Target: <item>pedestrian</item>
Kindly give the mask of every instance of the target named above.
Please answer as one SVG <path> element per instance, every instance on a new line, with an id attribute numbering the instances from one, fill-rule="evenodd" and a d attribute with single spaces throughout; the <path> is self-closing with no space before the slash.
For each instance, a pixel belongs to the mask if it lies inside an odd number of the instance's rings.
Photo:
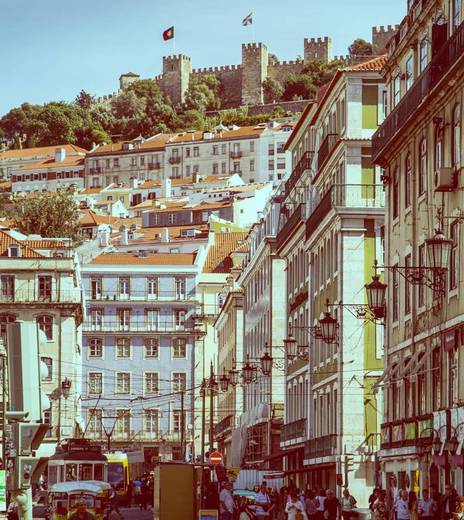
<path id="1" fill-rule="evenodd" d="M 464 518 L 464 496 L 459 496 L 458 495 L 457 500 L 456 510 L 453 516 L 453 520 L 463 520 Z"/>
<path id="2" fill-rule="evenodd" d="M 233 520 L 234 508 L 234 502 L 232 494 L 232 483 L 228 482 L 225 482 L 219 496 L 220 512 L 220 520 Z"/>
<path id="3" fill-rule="evenodd" d="M 146 479 L 143 479 L 141 484 L 140 505 L 140 510 L 147 510 L 148 490 Z"/>
<path id="4" fill-rule="evenodd" d="M 107 517 L 107 520 L 123 520 L 124 518 L 120 512 L 116 510 L 112 505 L 109 513 Z"/>
<path id="5" fill-rule="evenodd" d="M 445 487 L 445 493 L 443 496 L 441 506 L 441 512 L 443 515 L 444 520 L 450 520 L 453 516 L 453 512 L 454 514 L 456 510 L 457 500 L 457 493 L 453 485 L 447 484 Z"/>
<path id="6" fill-rule="evenodd" d="M 288 520 L 308 520 L 305 511 L 305 507 L 299 498 L 297 490 L 293 489 L 290 493 L 290 496 L 285 508 L 285 511 L 288 515 Z"/>
<path id="7" fill-rule="evenodd" d="M 318 505 L 317 510 L 318 508 L 317 520 L 323 520 L 324 516 L 326 495 L 325 490 L 321 489 L 318 494 L 315 498 L 316 500 Z"/>
<path id="8" fill-rule="evenodd" d="M 408 500 L 408 504 L 410 515 L 410 520 L 418 520 L 418 516 L 419 512 L 417 495 L 414 491 L 410 491 L 409 494 Z"/>
<path id="9" fill-rule="evenodd" d="M 133 490 L 132 486 L 132 482 L 129 481 L 127 488 L 126 497 L 127 507 L 129 507 L 129 509 L 132 505 L 132 494 Z"/>
<path id="10" fill-rule="evenodd" d="M 421 520 L 432 520 L 436 517 L 438 510 L 438 506 L 434 499 L 430 496 L 428 488 L 422 491 L 422 497 L 419 501 L 419 513 Z"/>
<path id="11" fill-rule="evenodd" d="M 134 502 L 136 506 L 140 505 L 141 499 L 141 482 L 138 478 L 133 481 L 133 488 Z"/>
<path id="12" fill-rule="evenodd" d="M 343 489 L 343 494 L 341 502 L 342 510 L 342 515 L 344 520 L 351 520 L 352 517 L 357 515 L 355 513 L 357 501 L 349 492 L 348 488 Z"/>
<path id="13" fill-rule="evenodd" d="M 308 520 L 316 520 L 318 513 L 318 502 L 316 501 L 314 492 L 311 490 L 307 490 L 306 494 L 305 495 L 305 509 Z"/>
<path id="14" fill-rule="evenodd" d="M 396 476 L 391 474 L 387 491 L 387 508 L 389 515 L 390 520 L 395 520 L 396 510 L 396 503 L 399 495 Z"/>
<path id="15" fill-rule="evenodd" d="M 370 510 L 373 511 L 373 506 L 379 495 L 379 488 L 375 487 L 372 492 L 368 499 L 369 507 Z"/>
<path id="16" fill-rule="evenodd" d="M 270 498 L 267 492 L 267 487 L 265 483 L 263 483 L 260 488 L 259 492 L 256 494 L 255 499 L 256 508 L 255 509 L 255 515 L 260 519 L 269 519 L 271 515 L 271 510 L 272 506 Z"/>
<path id="17" fill-rule="evenodd" d="M 119 514 L 119 498 L 116 490 L 116 486 L 114 484 L 111 489 L 110 496 L 110 501 L 111 507 L 117 511 Z"/>
<path id="18" fill-rule="evenodd" d="M 93 514 L 89 513 L 87 510 L 87 504 L 85 500 L 83 499 L 79 499 L 76 503 L 76 511 L 72 514 L 69 516 L 69 520 L 94 520 L 94 518 Z"/>
<path id="19" fill-rule="evenodd" d="M 401 491 L 396 501 L 395 507 L 397 518 L 397 520 L 410 520 L 409 501 L 409 496 L 407 490 L 401 490 Z"/>
<path id="20" fill-rule="evenodd" d="M 324 520 L 336 520 L 340 518 L 341 505 L 339 501 L 336 497 L 334 492 L 330 488 L 326 492 L 326 499 L 324 503 Z"/>
<path id="21" fill-rule="evenodd" d="M 387 503 L 386 496 L 386 491 L 382 490 L 377 490 L 377 497 L 372 506 L 372 516 L 373 520 L 387 520 L 388 516 Z"/>

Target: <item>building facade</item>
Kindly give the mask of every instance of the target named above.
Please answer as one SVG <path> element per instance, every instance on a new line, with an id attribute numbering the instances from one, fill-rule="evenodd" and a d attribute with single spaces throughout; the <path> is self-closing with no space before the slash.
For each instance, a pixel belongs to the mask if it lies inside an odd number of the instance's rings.
<path id="1" fill-rule="evenodd" d="M 388 116 L 373 138 L 373 159 L 382 167 L 387 200 L 385 231 L 385 256 L 387 291 L 386 366 L 382 387 L 385 403 L 380 456 L 384 484 L 394 475 L 400 487 L 417 491 L 435 485 L 443 492 L 445 485 L 451 483 L 463 494 L 464 390 L 463 380 L 464 360 L 462 326 L 464 310 L 462 300 L 462 181 L 460 175 L 462 164 L 463 51 L 463 2 L 457 0 L 437 2 L 409 2 L 407 15 L 388 47 L 388 60 L 386 68 Z M 445 272 L 438 273 L 428 245 L 438 229 L 451 241 L 450 252 L 446 257 Z"/>
<path id="2" fill-rule="evenodd" d="M 202 258 L 202 253 L 168 254 L 143 252 L 136 253 L 114 253 L 102 254 L 83 267 L 83 282 L 88 304 L 88 315 L 84 327 L 83 353 L 84 413 L 88 438 L 105 440 L 111 431 L 111 446 L 123 448 L 135 444 L 143 448 L 147 462 L 154 456 L 164 460 L 179 460 L 193 456 L 194 394 L 194 374 L 197 334 L 195 319 L 197 308 L 196 278 Z"/>

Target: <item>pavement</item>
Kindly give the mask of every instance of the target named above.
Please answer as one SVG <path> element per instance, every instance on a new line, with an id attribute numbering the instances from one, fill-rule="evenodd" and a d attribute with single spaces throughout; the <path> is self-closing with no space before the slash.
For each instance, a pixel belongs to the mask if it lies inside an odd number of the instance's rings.
<path id="1" fill-rule="evenodd" d="M 119 508 L 124 520 L 153 520 L 153 514 L 152 510 L 144 510 L 140 511 L 139 507 L 134 507 L 130 508 Z M 46 520 L 41 517 L 34 517 L 34 520 Z"/>

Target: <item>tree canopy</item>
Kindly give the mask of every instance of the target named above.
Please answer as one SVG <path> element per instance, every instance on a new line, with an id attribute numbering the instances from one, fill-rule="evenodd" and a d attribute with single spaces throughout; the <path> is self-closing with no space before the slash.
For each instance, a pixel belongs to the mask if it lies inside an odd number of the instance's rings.
<path id="1" fill-rule="evenodd" d="M 373 54 L 372 44 L 363 39 L 359 38 L 354 40 L 352 44 L 348 47 L 348 51 L 351 56 L 369 56 Z"/>

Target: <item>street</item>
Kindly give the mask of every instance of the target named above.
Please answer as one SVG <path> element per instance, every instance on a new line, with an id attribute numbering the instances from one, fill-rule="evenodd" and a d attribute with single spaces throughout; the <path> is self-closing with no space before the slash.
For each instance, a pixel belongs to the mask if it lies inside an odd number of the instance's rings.
<path id="1" fill-rule="evenodd" d="M 121 508 L 120 510 L 125 520 L 148 520 L 153 518 L 153 514 L 152 510 L 142 511 L 138 508 L 135 507 L 131 508 Z"/>

